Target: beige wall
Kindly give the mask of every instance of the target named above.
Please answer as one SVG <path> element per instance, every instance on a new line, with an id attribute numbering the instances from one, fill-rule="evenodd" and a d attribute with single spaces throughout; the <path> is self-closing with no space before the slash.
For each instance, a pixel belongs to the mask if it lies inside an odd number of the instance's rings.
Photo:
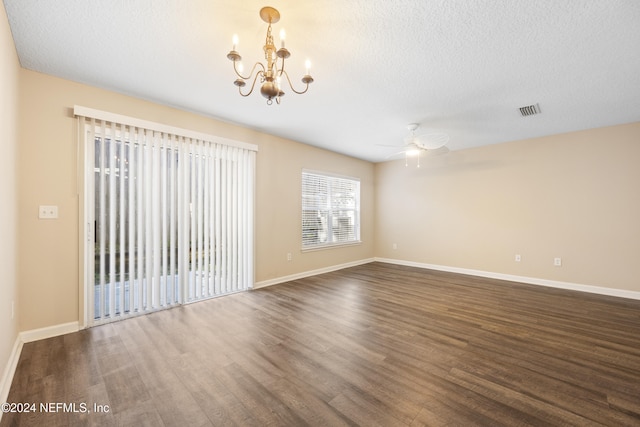
<path id="1" fill-rule="evenodd" d="M 16 155 L 18 144 L 18 131 L 17 126 L 19 63 L 16 54 L 5 11 L 4 6 L 0 6 L 0 207 L 0 275 L 0 382 L 18 334 L 18 312 L 12 319 L 12 301 L 18 304 L 17 257 L 17 239 L 16 235 L 17 223 L 16 196 Z"/>
<path id="2" fill-rule="evenodd" d="M 8 236 L 0 242 L 4 293 L 18 301 L 19 330 L 27 330 L 81 320 L 80 264 L 78 176 L 76 170 L 76 125 L 70 110 L 76 104 L 258 144 L 256 215 L 256 282 L 262 282 L 336 265 L 379 257 L 635 291 L 640 291 L 640 267 L 636 260 L 640 252 L 640 192 L 636 189 L 640 178 L 640 123 L 470 149 L 424 160 L 421 169 L 405 168 L 403 160 L 376 165 L 187 112 L 18 68 L 5 18 L 2 24 L 2 86 L 3 130 L 1 166 L 7 178 L 0 181 L 1 198 L 10 205 L 17 192 L 19 244 L 15 253 L 16 212 L 0 210 L 0 230 Z M 358 177 L 362 179 L 362 245 L 302 254 L 300 250 L 300 172 L 302 167 Z M 46 221 L 36 218 L 39 204 L 59 205 L 60 219 Z M 0 331 L 0 359 L 16 337 L 16 326 Z M 0 316 L 7 317 L 8 303 L 2 298 Z M 563 267 L 552 266 L 553 257 L 563 257 Z M 16 149 L 18 181 L 13 178 Z M 523 255 L 520 264 L 512 260 L 516 253 Z M 20 295 L 15 295 L 16 275 Z M 19 96 L 19 115 L 14 111 Z M 294 260 L 287 261 L 289 251 Z"/>
<path id="3" fill-rule="evenodd" d="M 405 167 L 403 161 L 387 162 L 376 165 L 376 256 L 414 262 L 633 291 L 640 291 L 640 123 L 636 123 L 495 145 L 449 153 L 445 156 L 423 159 L 421 168 Z M 553 267 L 553 257 L 561 257 L 563 266 Z M 517 253 L 523 257 L 520 263 L 513 262 Z"/>
<path id="4" fill-rule="evenodd" d="M 203 132 L 258 145 L 256 211 L 256 278 L 258 282 L 373 257 L 374 199 L 374 164 L 257 132 L 201 116 L 27 70 L 21 70 L 20 100 L 19 201 L 20 224 L 19 275 L 21 305 L 20 330 L 28 330 L 76 321 L 80 319 L 79 267 L 78 204 L 76 164 L 76 124 L 70 112 L 75 104 Z M 362 181 L 362 234 L 363 244 L 347 248 L 301 253 L 300 173 L 303 167 L 360 177 Z M 38 220 L 37 213 L 40 204 L 59 205 L 59 220 Z M 287 261 L 287 252 L 292 252 L 292 261 Z"/>

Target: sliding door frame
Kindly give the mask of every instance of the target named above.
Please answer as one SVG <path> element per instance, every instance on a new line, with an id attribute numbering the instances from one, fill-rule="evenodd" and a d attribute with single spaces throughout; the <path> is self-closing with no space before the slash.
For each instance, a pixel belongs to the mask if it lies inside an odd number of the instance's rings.
<path id="1" fill-rule="evenodd" d="M 214 144 L 229 148 L 240 148 L 248 151 L 251 168 L 250 181 L 252 192 L 247 203 L 250 210 L 249 217 L 249 223 L 244 230 L 247 234 L 250 250 L 250 260 L 244 277 L 248 282 L 247 289 L 252 288 L 255 282 L 255 246 L 254 242 L 255 218 L 255 171 L 256 153 L 259 148 L 255 145 L 188 130 L 83 107 L 75 106 L 73 113 L 78 116 L 76 137 L 77 175 L 78 215 L 79 235 L 78 241 L 79 252 L 79 311 L 80 329 L 104 323 L 103 321 L 95 321 L 92 307 L 94 307 L 94 292 L 93 288 L 95 269 L 94 244 L 96 238 L 95 234 L 95 225 L 94 205 L 95 201 L 94 176 L 95 160 L 93 156 L 93 144 L 88 144 L 85 126 L 85 118 L 95 118 L 103 122 L 116 123 L 147 129 Z M 186 298 L 181 298 L 181 304 L 190 303 Z M 183 296 L 187 292 L 186 288 L 181 290 Z M 124 291 L 124 280 L 122 286 Z M 126 318 L 131 316 L 122 316 Z"/>

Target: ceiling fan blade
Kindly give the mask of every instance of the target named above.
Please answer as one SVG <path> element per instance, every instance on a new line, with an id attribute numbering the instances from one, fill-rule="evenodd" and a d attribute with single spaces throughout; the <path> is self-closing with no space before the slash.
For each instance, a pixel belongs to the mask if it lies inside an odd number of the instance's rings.
<path id="1" fill-rule="evenodd" d="M 391 154 L 385 158 L 388 159 L 403 154 L 409 156 L 420 155 L 423 151 L 430 155 L 431 154 L 438 155 L 447 153 L 450 150 L 445 146 L 449 139 L 448 134 L 440 132 L 432 132 L 419 135 L 415 135 L 415 131 L 419 126 L 416 124 L 411 124 L 407 127 L 411 133 L 404 138 L 404 146 L 396 145 L 376 144 L 376 146 L 398 148 L 402 147 L 404 150 Z"/>
<path id="2" fill-rule="evenodd" d="M 386 158 L 388 159 L 399 155 L 401 154 L 405 154 L 406 152 L 406 150 L 402 150 L 404 151 L 397 152 L 387 156 Z"/>
<path id="3" fill-rule="evenodd" d="M 393 145 L 379 144 L 375 144 L 376 146 L 383 147 L 398 148 L 402 148 L 406 146 L 406 144 L 400 145 Z"/>
<path id="4" fill-rule="evenodd" d="M 431 155 L 435 155 L 434 156 L 446 154 L 450 152 L 449 148 L 445 146 L 440 147 L 435 149 L 426 149 L 427 154 L 431 156 Z"/>
<path id="5" fill-rule="evenodd" d="M 449 135 L 445 133 L 439 132 L 433 132 L 420 135 L 415 137 L 415 140 L 417 144 L 426 149 L 437 149 L 444 146 L 448 143 L 449 139 Z"/>

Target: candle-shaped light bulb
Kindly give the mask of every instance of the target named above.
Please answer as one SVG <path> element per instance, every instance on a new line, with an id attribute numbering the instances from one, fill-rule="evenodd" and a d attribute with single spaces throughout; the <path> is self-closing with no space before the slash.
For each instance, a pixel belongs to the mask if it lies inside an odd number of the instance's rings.
<path id="1" fill-rule="evenodd" d="M 284 29 L 281 29 L 280 32 L 281 48 L 285 48 L 285 43 L 286 33 Z"/>
<path id="2" fill-rule="evenodd" d="M 305 61 L 306 75 L 309 75 L 309 71 L 311 66 L 311 63 L 309 59 L 308 59 Z"/>
<path id="3" fill-rule="evenodd" d="M 233 48 L 232 50 L 235 51 L 238 43 L 239 42 L 238 35 L 236 34 L 234 34 L 232 38 Z"/>
<path id="4" fill-rule="evenodd" d="M 239 61 L 237 65 L 238 73 L 241 74 L 243 73 L 243 64 L 240 62 Z"/>

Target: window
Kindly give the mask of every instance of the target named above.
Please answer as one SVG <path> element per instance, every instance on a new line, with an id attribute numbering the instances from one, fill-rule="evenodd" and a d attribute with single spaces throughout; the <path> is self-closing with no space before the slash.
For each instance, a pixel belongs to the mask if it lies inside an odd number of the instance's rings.
<path id="1" fill-rule="evenodd" d="M 360 242 L 360 181 L 355 178 L 342 177 L 318 172 L 302 171 L 302 249 L 311 249 L 338 245 L 351 244 Z"/>

